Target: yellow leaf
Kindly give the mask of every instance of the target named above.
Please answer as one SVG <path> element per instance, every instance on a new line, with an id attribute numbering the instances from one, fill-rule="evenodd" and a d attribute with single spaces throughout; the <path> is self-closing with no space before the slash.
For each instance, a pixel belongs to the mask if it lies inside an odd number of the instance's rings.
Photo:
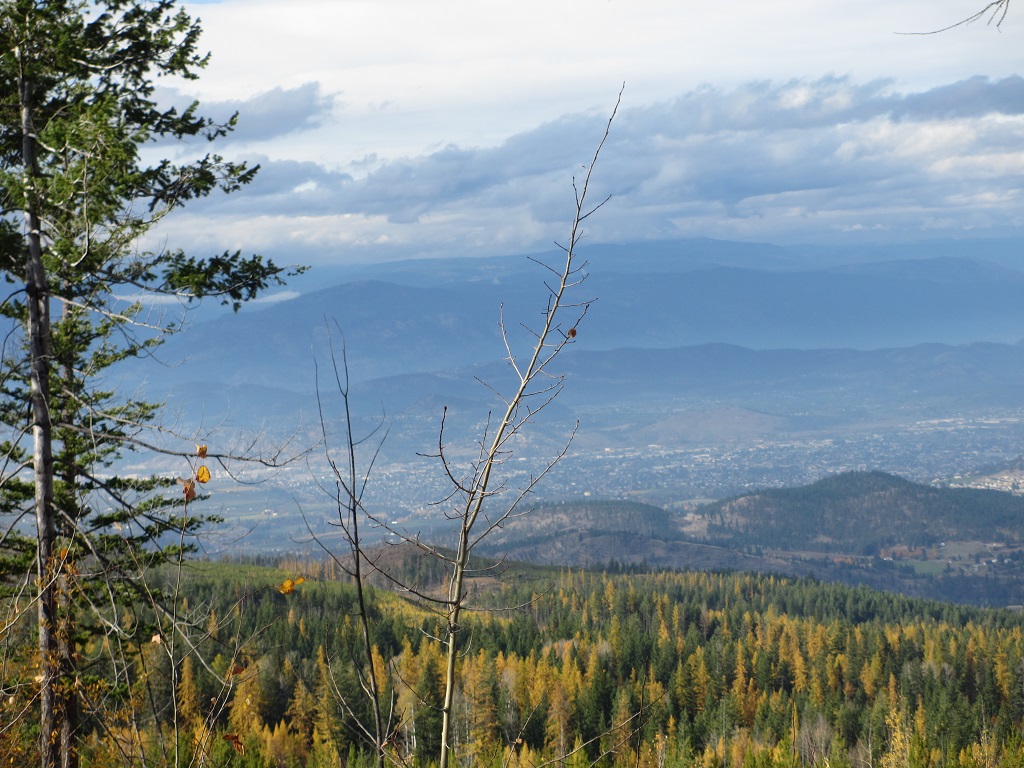
<path id="1" fill-rule="evenodd" d="M 210 471 L 206 465 L 202 465 L 197 469 L 196 476 L 196 480 L 200 483 L 207 483 L 211 479 L 211 475 Z"/>
<path id="2" fill-rule="evenodd" d="M 196 453 L 199 458 L 204 459 L 207 457 L 207 444 L 196 444 Z"/>
<path id="3" fill-rule="evenodd" d="M 305 582 L 305 577 L 299 577 L 295 579 L 287 579 L 281 584 L 276 586 L 279 592 L 286 595 L 292 593 L 295 587 Z"/>

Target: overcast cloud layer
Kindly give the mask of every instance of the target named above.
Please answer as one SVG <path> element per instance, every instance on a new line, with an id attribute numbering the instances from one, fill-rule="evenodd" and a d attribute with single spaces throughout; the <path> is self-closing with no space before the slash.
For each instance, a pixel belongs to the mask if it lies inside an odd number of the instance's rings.
<path id="1" fill-rule="evenodd" d="M 217 151 L 262 165 L 255 184 L 235 196 L 204 201 L 170 220 L 161 234 L 174 244 L 209 249 L 239 248 L 312 263 L 437 254 L 472 255 L 545 249 L 565 235 L 573 200 L 571 183 L 596 148 L 623 79 L 624 99 L 595 176 L 596 194 L 613 198 L 587 228 L 593 242 L 699 236 L 781 242 L 905 239 L 976 235 L 1024 235 L 1024 23 L 999 32 L 981 25 L 920 39 L 892 33 L 958 18 L 974 8 L 969 2 L 905 3 L 896 17 L 887 4 L 842 2 L 740 3 L 732 26 L 708 9 L 680 15 L 674 3 L 649 2 L 476 4 L 457 0 L 295 3 L 294 14 L 258 0 L 232 0 L 193 8 L 202 18 L 215 64 L 202 80 L 164 90 L 172 101 L 201 96 L 205 111 L 218 117 L 240 112 L 239 129 Z"/>

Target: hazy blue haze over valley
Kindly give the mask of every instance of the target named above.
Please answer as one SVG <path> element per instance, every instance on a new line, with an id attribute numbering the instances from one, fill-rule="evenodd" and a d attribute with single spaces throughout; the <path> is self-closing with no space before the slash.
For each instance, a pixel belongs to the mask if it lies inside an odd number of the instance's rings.
<path id="1" fill-rule="evenodd" d="M 571 454 L 540 491 L 548 497 L 630 495 L 667 506 L 755 487 L 801 483 L 847 469 L 884 469 L 926 482 L 1005 467 L 1023 452 L 1024 222 L 1020 209 L 1024 143 L 1024 59 L 1020 17 L 1011 13 L 1001 25 L 977 23 L 936 35 L 902 35 L 946 27 L 972 11 L 955 2 L 755 3 L 695 7 L 662 0 L 597 3 L 495 2 L 290 3 L 287 14 L 269 0 L 189 2 L 201 17 L 213 63 L 199 82 L 161 82 L 161 97 L 183 105 L 197 98 L 216 115 L 241 114 L 238 129 L 220 144 L 226 156 L 261 164 L 261 172 L 244 194 L 204 199 L 166 220 L 153 243 L 204 253 L 236 248 L 315 268 L 275 295 L 231 318 L 208 306 L 193 314 L 194 327 L 160 353 L 173 367 L 125 372 L 121 385 L 169 400 L 196 434 L 215 442 L 238 429 L 317 440 L 316 361 L 325 395 L 329 322 L 346 337 L 360 424 L 391 423 L 372 503 L 417 520 L 443 490 L 437 468 L 418 455 L 434 449 L 442 407 L 448 406 L 452 437 L 472 435 L 496 401 L 478 378 L 498 386 L 507 378 L 498 322 L 500 304 L 512 329 L 536 319 L 543 303 L 543 273 L 521 253 L 551 257 L 572 215 L 572 179 L 589 159 L 623 81 L 623 100 L 594 179 L 593 194 L 611 199 L 587 224 L 588 279 L 581 298 L 597 298 L 561 366 L 569 386 L 522 448 L 524 473 L 556 449 L 577 420 L 581 423 Z M 314 468 L 292 467 L 268 485 L 229 493 L 227 483 L 212 490 L 224 506 L 293 518 L 298 500 L 315 505 Z M 156 147 L 184 158 L 206 147 Z"/>
<path id="2" fill-rule="evenodd" d="M 566 375 L 567 390 L 533 427 L 521 452 L 523 471 L 533 471 L 558 448 L 577 419 L 581 425 L 569 456 L 539 490 L 540 498 L 636 498 L 671 507 L 692 498 L 718 498 L 753 487 L 791 486 L 850 469 L 881 469 L 928 483 L 1013 465 L 1024 445 L 1024 276 L 1019 266 L 1022 243 L 1014 240 L 939 241 L 874 248 L 784 247 L 703 239 L 587 248 L 589 272 L 579 296 L 597 298 L 557 369 Z M 202 320 L 160 351 L 161 358 L 185 364 L 143 373 L 146 396 L 165 397 L 202 439 L 214 442 L 235 430 L 265 429 L 278 438 L 296 431 L 310 445 L 318 439 L 317 371 L 329 421 L 336 425 L 327 336 L 345 333 L 358 423 L 368 430 L 382 415 L 391 428 L 368 499 L 392 517 L 423 520 L 444 492 L 444 478 L 424 455 L 435 448 L 442 409 L 449 408 L 448 439 L 464 451 L 497 399 L 481 380 L 499 388 L 509 380 L 499 328 L 499 305 L 511 329 L 538 317 L 544 272 L 533 260 L 551 254 L 470 260 L 411 261 L 313 271 L 292 285 L 300 297 Z M 313 483 L 320 471 L 294 466 L 265 485 L 214 493 L 215 501 L 293 519 L 298 507 L 324 503 Z"/>

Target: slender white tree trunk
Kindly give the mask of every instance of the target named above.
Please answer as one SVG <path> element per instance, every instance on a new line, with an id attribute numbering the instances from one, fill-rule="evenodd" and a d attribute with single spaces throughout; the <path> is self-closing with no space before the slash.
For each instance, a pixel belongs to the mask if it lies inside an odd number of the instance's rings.
<path id="1" fill-rule="evenodd" d="M 52 440 L 52 423 L 50 409 L 50 329 L 49 296 L 43 258 L 41 223 L 36 207 L 35 190 L 30 186 L 24 213 L 26 233 L 26 285 L 30 366 L 30 397 L 33 426 L 33 476 L 35 491 L 34 503 L 37 532 L 38 622 L 41 682 L 40 701 L 40 748 L 42 768 L 56 768 L 61 765 L 61 739 L 57 725 L 59 670 L 56 630 L 57 595 L 54 550 L 56 531 L 53 503 L 54 499 Z M 22 77 L 19 82 L 22 137 L 22 159 L 26 180 L 31 184 L 38 176 L 32 102 L 32 82 Z"/>

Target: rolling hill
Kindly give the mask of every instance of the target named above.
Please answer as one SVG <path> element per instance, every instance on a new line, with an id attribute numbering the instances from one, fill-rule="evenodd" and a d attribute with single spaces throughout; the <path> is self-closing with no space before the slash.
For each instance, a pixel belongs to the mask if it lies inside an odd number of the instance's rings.
<path id="1" fill-rule="evenodd" d="M 884 548 L 898 546 L 913 548 L 933 546 L 944 541 L 978 540 L 1014 546 L 1024 545 L 1024 498 L 993 490 L 937 487 L 916 483 L 880 471 L 843 473 L 800 488 L 771 489 L 713 503 L 699 511 L 707 524 L 706 540 L 720 545 L 745 546 L 755 542 L 764 549 L 798 551 L 833 552 L 878 555 Z"/>
<path id="2" fill-rule="evenodd" d="M 917 595 L 985 604 L 1024 604 L 1024 499 L 1002 492 L 927 486 L 881 472 L 851 472 L 828 477 L 807 486 L 755 492 L 679 513 L 629 501 L 577 501 L 545 505 L 515 519 L 486 539 L 480 553 L 537 564 L 591 567 L 637 564 L 654 568 L 726 571 L 732 570 L 803 575 Z"/>

